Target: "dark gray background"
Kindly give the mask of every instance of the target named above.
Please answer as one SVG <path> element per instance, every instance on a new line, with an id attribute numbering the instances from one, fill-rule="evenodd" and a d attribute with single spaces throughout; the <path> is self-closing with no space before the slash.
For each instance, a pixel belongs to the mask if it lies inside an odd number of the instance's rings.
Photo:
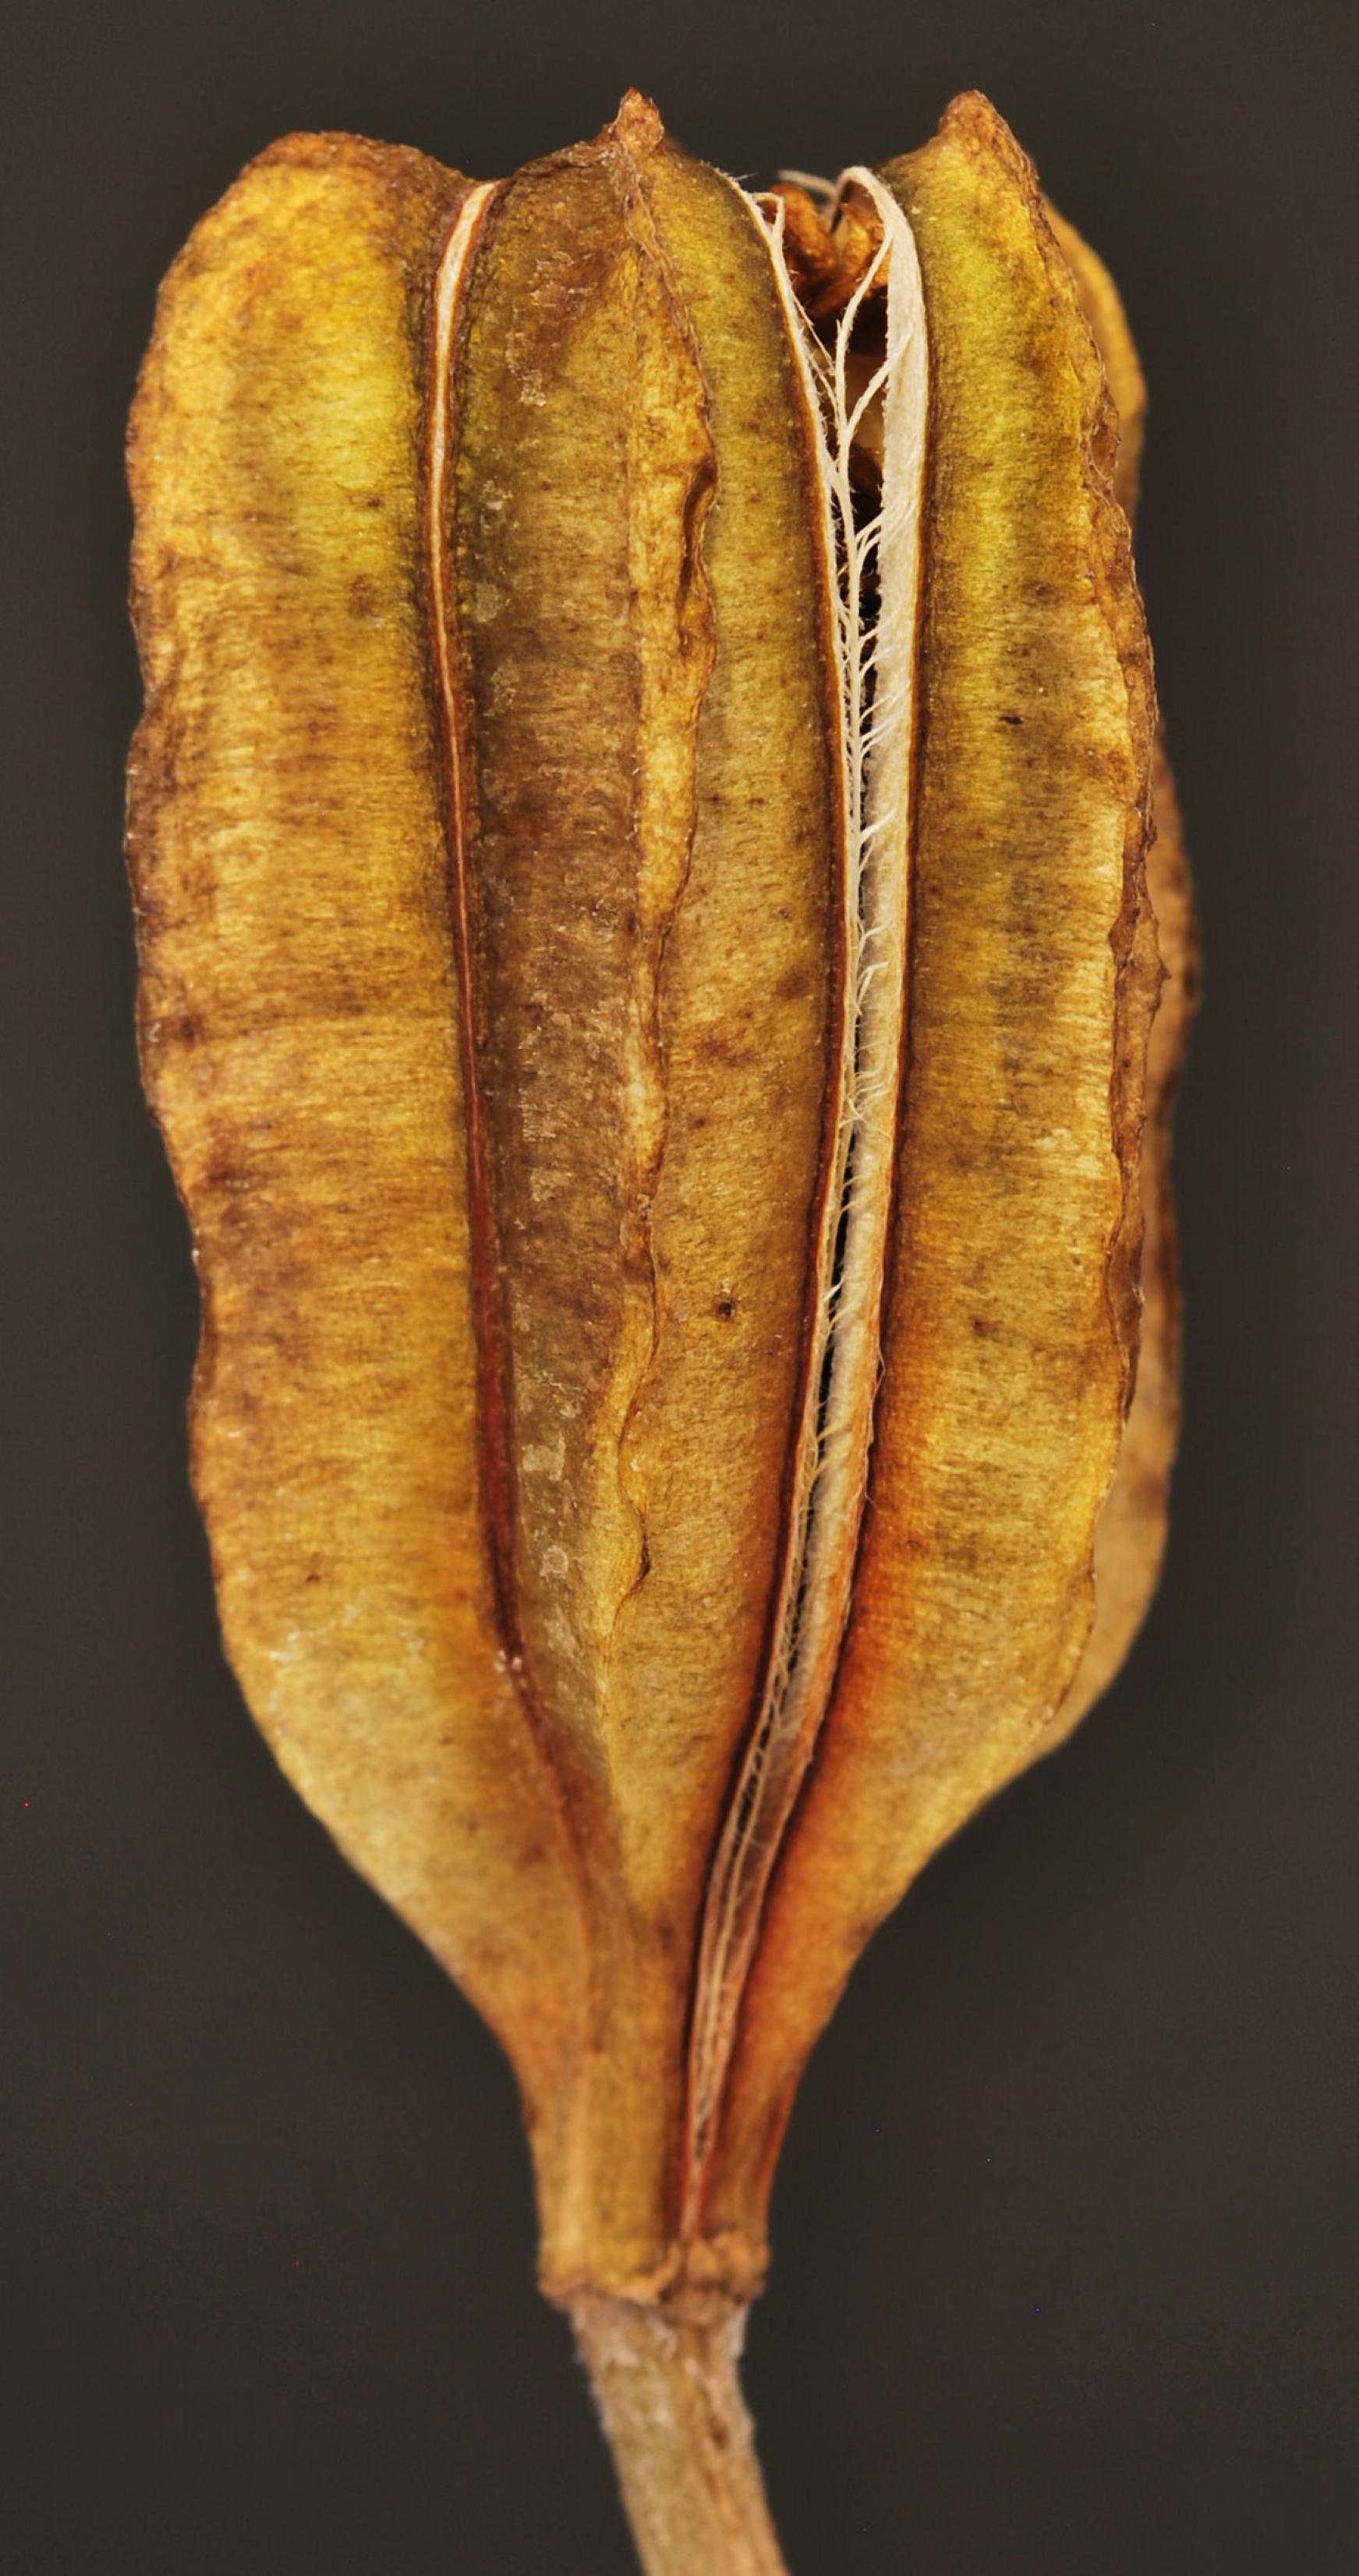
<path id="1" fill-rule="evenodd" d="M 217 1651 L 204 1549 L 185 1485 L 182 1415 L 196 1322 L 185 1231 L 134 1082 L 129 924 L 118 853 L 121 762 L 138 695 L 125 617 L 121 425 L 158 278 L 195 219 L 253 152 L 290 126 L 349 126 L 491 175 L 594 130 L 636 80 L 691 146 L 743 174 L 877 157 L 922 141 L 953 89 L 985 87 L 1121 280 L 1154 390 L 1141 563 L 1206 919 L 1210 970 L 1179 1156 L 1190 1307 L 1190 1415 L 1167 1583 L 1130 1670 L 1073 1749 L 1012 1792 L 936 1862 L 864 1963 L 803 2091 L 776 2199 L 776 2274 L 753 2326 L 748 2380 L 795 2576 L 1317 2576 L 1359 2564 L 1354 2436 L 1356 1759 L 1351 1637 L 1355 1576 L 1355 439 L 1356 28 L 1351 7 L 944 0 L 915 8 L 717 0 L 617 11 L 553 0 L 135 1 L 89 16 L 54 0 L 8 39 L 5 559 L 12 601 L 3 704 L 6 1504 L 3 1755 L 7 2445 L 0 2483 L 0 2562 L 26 2576 L 624 2576 L 629 2550 L 563 2327 L 535 2298 L 528 2178 L 507 2074 L 465 2005 L 329 1848 L 257 1743 Z"/>

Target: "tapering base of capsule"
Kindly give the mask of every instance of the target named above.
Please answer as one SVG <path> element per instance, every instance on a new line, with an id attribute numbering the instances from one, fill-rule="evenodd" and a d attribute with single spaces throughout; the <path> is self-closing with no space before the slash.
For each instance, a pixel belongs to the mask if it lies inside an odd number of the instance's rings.
<path id="1" fill-rule="evenodd" d="M 586 2292 L 568 2303 L 577 2343 L 595 2394 L 645 2576 L 787 2576 L 771 2519 L 737 2372 L 747 2310 L 707 2301 L 677 2310 Z"/>

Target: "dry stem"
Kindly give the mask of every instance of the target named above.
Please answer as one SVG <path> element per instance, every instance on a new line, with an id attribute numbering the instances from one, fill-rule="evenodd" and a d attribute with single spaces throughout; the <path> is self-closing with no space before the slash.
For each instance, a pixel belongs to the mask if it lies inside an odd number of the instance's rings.
<path id="1" fill-rule="evenodd" d="M 747 2311 L 725 2307 L 706 2313 L 678 2315 L 623 2299 L 592 2293 L 573 2298 L 570 2309 L 577 2342 L 595 2392 L 645 2576 L 787 2576 L 769 2513 L 737 2370 Z"/>

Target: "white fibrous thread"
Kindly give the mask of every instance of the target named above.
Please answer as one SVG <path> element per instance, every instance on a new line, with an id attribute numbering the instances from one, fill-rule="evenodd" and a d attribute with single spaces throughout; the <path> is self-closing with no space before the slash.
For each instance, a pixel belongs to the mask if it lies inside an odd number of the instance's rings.
<path id="1" fill-rule="evenodd" d="M 688 2223 L 696 2223 L 703 2178 L 769 1877 L 829 1699 L 848 1610 L 880 1367 L 880 1321 L 904 1037 L 916 647 L 928 383 L 927 339 L 918 259 L 909 223 L 894 199 L 868 169 L 852 168 L 828 191 L 827 223 L 848 186 L 867 194 L 883 224 L 878 250 L 824 344 L 799 306 L 784 257 L 782 201 L 766 200 L 769 246 L 811 418 L 824 505 L 823 546 L 834 612 L 846 852 L 843 929 L 847 1002 L 837 1083 L 838 1111 L 817 1259 L 818 1294 L 775 1635 L 763 1696 L 719 1846 L 705 1913 L 691 2039 Z M 851 393 L 850 346 L 866 300 L 886 286 L 886 354 L 860 391 Z M 882 416 L 881 501 L 866 522 L 856 522 L 853 451 L 876 405 Z"/>

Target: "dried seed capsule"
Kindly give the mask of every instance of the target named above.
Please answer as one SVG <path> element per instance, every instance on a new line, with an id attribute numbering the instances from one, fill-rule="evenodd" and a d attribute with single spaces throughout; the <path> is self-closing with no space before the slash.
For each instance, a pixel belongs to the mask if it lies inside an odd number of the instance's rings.
<path id="1" fill-rule="evenodd" d="M 797 2074 L 866 1935 L 945 1833 L 1076 1718 L 1126 1649 L 1159 1560 L 1177 1364 L 1164 1135 L 1191 981 L 1188 901 L 1171 844 L 1155 863 L 1170 925 L 1171 1005 L 1147 1050 L 1160 973 L 1145 875 L 1155 706 L 1127 535 L 1141 378 L 1111 289 L 984 100 L 958 100 L 925 150 L 826 192 L 753 198 L 674 148 L 635 96 L 598 139 L 487 186 L 354 138 L 293 138 L 256 162 L 199 230 L 167 283 L 134 417 L 135 603 L 149 702 L 133 755 L 130 842 L 143 953 L 143 1063 L 193 1225 L 205 1304 L 193 1441 L 228 1647 L 255 1714 L 302 1793 L 493 2022 L 519 2073 L 535 2153 L 546 2287 L 572 2306 L 615 2433 L 643 2555 L 654 2570 L 776 2568 L 733 2375 L 737 2312 L 762 2275 L 767 2185 Z M 1144 1380 L 1131 1416 L 1142 1226 L 1154 1253 Z M 1122 463 L 1089 315 L 1130 424 Z"/>

